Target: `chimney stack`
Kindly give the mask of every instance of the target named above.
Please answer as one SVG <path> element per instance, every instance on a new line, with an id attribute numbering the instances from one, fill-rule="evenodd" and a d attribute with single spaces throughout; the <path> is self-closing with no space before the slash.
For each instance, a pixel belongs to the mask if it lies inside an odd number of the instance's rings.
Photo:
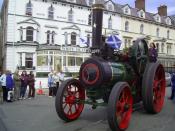
<path id="1" fill-rule="evenodd" d="M 167 6 L 165 5 L 160 5 L 162 6 L 158 7 L 158 14 L 161 16 L 167 16 Z"/>
<path id="2" fill-rule="evenodd" d="M 135 8 L 139 9 L 140 10 L 144 10 L 145 12 L 145 0 L 136 0 L 135 3 Z"/>

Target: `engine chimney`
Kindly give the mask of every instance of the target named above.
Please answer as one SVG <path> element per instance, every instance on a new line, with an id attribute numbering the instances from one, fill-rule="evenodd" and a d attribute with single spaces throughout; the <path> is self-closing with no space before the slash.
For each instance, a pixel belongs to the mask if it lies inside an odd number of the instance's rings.
<path id="1" fill-rule="evenodd" d="M 158 14 L 161 16 L 167 16 L 167 6 L 165 5 L 160 5 L 162 6 L 158 7 Z"/>
<path id="2" fill-rule="evenodd" d="M 144 10 L 145 12 L 145 0 L 136 0 L 135 3 L 135 8 L 139 9 L 140 10 Z"/>
<path id="3" fill-rule="evenodd" d="M 92 50 L 97 49 L 97 50 L 101 48 L 100 47 L 102 42 L 102 32 L 103 16 L 103 11 L 104 7 L 103 4 L 95 4 L 93 5 L 92 6 L 93 16 L 92 20 L 93 18 L 92 27 L 92 48 L 91 48 Z"/>

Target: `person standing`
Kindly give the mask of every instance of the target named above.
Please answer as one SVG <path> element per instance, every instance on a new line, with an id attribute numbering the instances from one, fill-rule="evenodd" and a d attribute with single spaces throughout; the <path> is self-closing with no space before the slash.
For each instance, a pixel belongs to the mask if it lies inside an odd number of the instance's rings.
<path id="1" fill-rule="evenodd" d="M 173 100 L 175 96 L 175 73 L 173 73 L 171 77 L 171 85 L 172 89 L 171 92 L 171 96 L 168 98 L 171 100 Z"/>
<path id="2" fill-rule="evenodd" d="M 6 73 L 5 72 L 1 75 L 0 80 L 3 92 L 3 100 L 6 101 L 7 101 L 7 95 L 6 82 Z"/>
<path id="3" fill-rule="evenodd" d="M 21 88 L 20 95 L 20 99 L 25 99 L 25 96 L 28 83 L 28 76 L 26 71 L 24 70 L 21 75 L 20 80 L 21 78 Z"/>
<path id="4" fill-rule="evenodd" d="M 49 93 L 49 97 L 52 97 L 53 95 L 53 91 L 54 83 L 53 74 L 51 73 L 49 73 L 48 77 L 48 81 Z"/>
<path id="5" fill-rule="evenodd" d="M 33 72 L 34 71 L 30 71 L 30 73 L 28 77 L 29 91 L 28 98 L 30 99 L 35 97 L 35 86 L 34 88 L 35 82 L 35 78 Z"/>
<path id="6" fill-rule="evenodd" d="M 61 84 L 64 80 L 65 75 L 62 70 L 58 73 L 59 80 L 59 84 Z"/>
<path id="7" fill-rule="evenodd" d="M 150 62 L 156 62 L 157 60 L 158 55 L 156 47 L 154 43 L 150 43 L 149 54 L 149 55 Z"/>
<path id="8" fill-rule="evenodd" d="M 17 69 L 13 75 L 14 85 L 14 100 L 19 100 L 20 96 L 21 84 L 21 82 L 19 72 Z"/>
<path id="9" fill-rule="evenodd" d="M 58 87 L 59 87 L 59 75 L 58 77 L 57 72 L 54 72 L 53 77 L 54 84 L 53 85 L 53 96 L 56 96 Z"/>
<path id="10" fill-rule="evenodd" d="M 6 82 L 7 96 L 7 101 L 9 102 L 13 101 L 12 94 L 11 94 L 13 90 L 14 86 L 14 82 L 12 76 L 11 71 L 7 71 L 6 78 Z"/>

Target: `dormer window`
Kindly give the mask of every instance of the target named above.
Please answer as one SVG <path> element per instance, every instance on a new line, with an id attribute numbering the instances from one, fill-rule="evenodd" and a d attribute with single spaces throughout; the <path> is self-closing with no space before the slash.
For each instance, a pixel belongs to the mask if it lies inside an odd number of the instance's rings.
<path id="1" fill-rule="evenodd" d="M 156 14 L 154 17 L 155 21 L 157 22 L 161 22 L 161 18 L 160 18 L 159 14 Z"/>
<path id="2" fill-rule="evenodd" d="M 138 16 L 141 18 L 145 18 L 145 12 L 142 10 L 141 9 L 138 13 Z"/>
<path id="3" fill-rule="evenodd" d="M 107 10 L 112 11 L 113 11 L 113 3 L 112 5 L 111 3 L 107 5 Z"/>
<path id="4" fill-rule="evenodd" d="M 94 0 L 87 0 L 88 5 L 91 6 L 94 4 Z"/>
<path id="5" fill-rule="evenodd" d="M 26 6 L 26 15 L 31 16 L 32 16 L 32 4 L 30 0 L 29 1 Z"/>
<path id="6" fill-rule="evenodd" d="M 127 6 L 123 7 L 123 10 L 124 14 L 128 14 L 129 15 L 131 11 L 130 12 L 130 8 L 127 4 Z"/>
<path id="7" fill-rule="evenodd" d="M 156 30 L 156 36 L 159 37 L 159 33 L 160 31 L 158 27 Z"/>
<path id="8" fill-rule="evenodd" d="M 167 25 L 171 25 L 171 20 L 168 16 L 166 19 L 166 23 Z"/>

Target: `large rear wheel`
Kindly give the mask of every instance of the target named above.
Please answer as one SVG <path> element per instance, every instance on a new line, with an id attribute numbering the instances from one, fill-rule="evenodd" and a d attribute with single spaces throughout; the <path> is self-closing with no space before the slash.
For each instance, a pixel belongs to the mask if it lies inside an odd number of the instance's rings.
<path id="1" fill-rule="evenodd" d="M 118 82 L 113 88 L 110 95 L 108 105 L 108 122 L 110 127 L 112 131 L 119 131 L 124 130 L 128 128 L 131 117 L 132 111 L 133 102 L 133 98 L 128 84 L 125 82 Z"/>
<path id="2" fill-rule="evenodd" d="M 84 107 L 84 103 L 82 101 L 86 100 L 85 99 L 85 91 L 81 84 L 79 80 L 73 79 L 69 79 L 61 84 L 61 85 L 58 89 L 55 102 L 56 111 L 59 117 L 63 120 L 67 122 L 72 121 L 78 118 L 80 115 Z"/>
<path id="3" fill-rule="evenodd" d="M 142 97 L 145 110 L 149 113 L 151 113 L 155 114 L 161 111 L 163 107 L 165 94 L 165 89 L 166 85 L 165 78 L 165 72 L 163 66 L 158 62 L 154 63 L 152 63 L 148 65 L 143 76 L 142 89 Z"/>

